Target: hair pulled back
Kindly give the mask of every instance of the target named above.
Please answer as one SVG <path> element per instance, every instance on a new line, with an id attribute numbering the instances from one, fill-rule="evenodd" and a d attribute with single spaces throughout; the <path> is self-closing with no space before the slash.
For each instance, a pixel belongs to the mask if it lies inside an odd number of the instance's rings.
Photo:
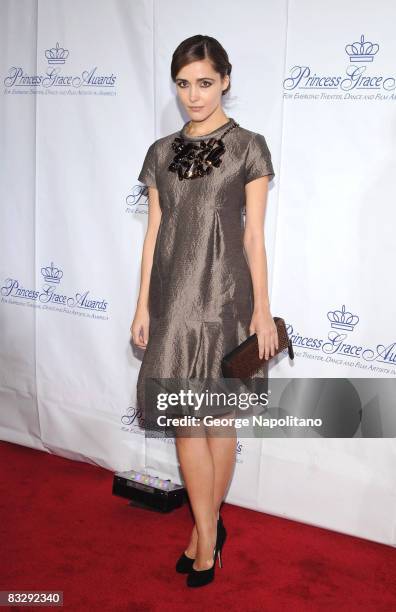
<path id="1" fill-rule="evenodd" d="M 232 65 L 229 61 L 227 53 L 220 43 L 214 38 L 207 35 L 194 35 L 181 42 L 175 50 L 172 57 L 171 68 L 171 77 L 174 83 L 178 72 L 185 66 L 195 61 L 199 61 L 207 59 L 211 62 L 215 71 L 220 74 L 221 78 L 231 75 Z M 230 90 L 231 82 L 229 82 L 228 86 L 222 93 L 223 96 Z"/>

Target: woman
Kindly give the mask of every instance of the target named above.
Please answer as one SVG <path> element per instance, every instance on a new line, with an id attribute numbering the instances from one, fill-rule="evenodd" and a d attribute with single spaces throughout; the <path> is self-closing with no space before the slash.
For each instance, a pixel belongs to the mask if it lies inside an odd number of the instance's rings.
<path id="1" fill-rule="evenodd" d="M 191 380 L 221 377 L 221 358 L 251 334 L 257 332 L 260 358 L 272 356 L 278 346 L 277 330 L 270 311 L 267 284 L 267 268 L 263 229 L 269 179 L 274 176 L 270 153 L 263 135 L 245 129 L 224 113 L 221 103 L 230 86 L 231 65 L 226 52 L 217 40 L 208 36 L 197 35 L 183 41 L 174 52 L 171 67 L 172 80 L 176 83 L 178 99 L 190 118 L 180 131 L 158 139 L 149 147 L 138 180 L 148 185 L 149 201 L 148 226 L 143 248 L 140 291 L 135 315 L 131 328 L 133 342 L 145 350 L 137 384 L 139 406 L 145 406 L 147 416 L 150 402 L 145 403 L 145 379 L 180 377 Z M 198 418 L 198 435 L 185 428 L 177 428 L 176 447 L 195 522 L 189 543 L 176 565 L 177 572 L 188 573 L 187 586 L 201 586 L 213 580 L 216 555 L 220 556 L 226 533 L 219 511 L 235 465 L 236 437 L 234 428 L 222 430 L 223 435 L 212 435 Z M 246 213 L 245 228 L 242 222 L 243 208 Z"/>

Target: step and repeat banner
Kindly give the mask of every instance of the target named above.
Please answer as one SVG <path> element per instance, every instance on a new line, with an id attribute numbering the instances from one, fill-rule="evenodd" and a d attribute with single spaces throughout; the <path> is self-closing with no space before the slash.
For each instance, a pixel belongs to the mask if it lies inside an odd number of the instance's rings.
<path id="1" fill-rule="evenodd" d="M 273 0 L 228 3 L 134 0 L 89 0 L 83 3 L 72 0 L 4 0 L 0 5 L 1 137 L 0 195 L 1 257 L 0 439 L 117 470 L 135 469 L 181 482 L 174 439 L 147 438 L 139 423 L 135 387 L 143 353 L 132 344 L 129 329 L 134 315 L 140 280 L 140 264 L 148 210 L 147 190 L 137 179 L 148 146 L 155 140 L 177 130 L 188 120 L 179 106 L 170 73 L 171 54 L 182 40 L 197 33 L 213 35 L 226 48 L 232 65 L 231 90 L 222 103 L 225 113 L 244 127 L 266 136 L 276 175 L 269 188 L 265 230 L 272 315 L 284 317 L 296 353 L 293 363 L 286 356 L 270 366 L 269 377 L 396 379 L 395 285 L 393 275 L 395 211 L 394 132 L 396 95 L 395 40 L 393 29 L 396 7 L 383 0 L 376 11 L 368 2 Z M 386 414 L 379 401 L 366 401 L 359 411 L 359 422 L 342 434 L 293 438 L 286 429 L 238 439 L 235 473 L 226 500 L 231 503 L 396 546 L 395 445 L 394 395 L 390 392 Z"/>

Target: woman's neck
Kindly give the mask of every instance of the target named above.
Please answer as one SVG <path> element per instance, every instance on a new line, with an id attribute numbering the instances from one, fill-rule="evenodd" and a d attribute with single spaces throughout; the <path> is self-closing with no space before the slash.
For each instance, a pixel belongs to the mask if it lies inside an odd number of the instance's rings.
<path id="1" fill-rule="evenodd" d="M 223 114 L 219 117 L 215 118 L 211 117 L 210 120 L 203 122 L 197 122 L 190 120 L 188 124 L 186 129 L 186 133 L 188 136 L 195 137 L 203 136 L 212 132 L 224 125 L 229 121 L 229 117 Z"/>

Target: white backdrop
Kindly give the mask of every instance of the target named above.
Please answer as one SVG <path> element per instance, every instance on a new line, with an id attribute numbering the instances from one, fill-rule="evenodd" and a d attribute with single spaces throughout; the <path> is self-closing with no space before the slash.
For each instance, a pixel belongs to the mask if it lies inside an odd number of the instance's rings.
<path id="1" fill-rule="evenodd" d="M 146 150 L 155 139 L 179 129 L 187 119 L 179 108 L 170 74 L 171 54 L 180 41 L 198 32 L 218 38 L 228 52 L 233 66 L 231 91 L 223 109 L 244 127 L 266 135 L 276 174 L 270 188 L 265 229 L 272 314 L 284 316 L 296 351 L 293 367 L 286 358 L 270 371 L 270 376 L 321 377 L 395 376 L 393 305 L 395 290 L 389 271 L 395 252 L 393 233 L 396 219 L 394 204 L 395 41 L 393 31 L 396 8 L 382 0 L 375 12 L 370 2 L 249 0 L 243 3 L 128 0 L 57 0 L 3 0 L 0 6 L 2 95 L 1 100 L 1 321 L 0 438 L 114 470 L 141 469 L 181 482 L 173 440 L 146 440 L 136 421 L 136 381 L 142 354 L 131 344 L 129 332 L 139 288 L 141 251 L 147 220 L 147 199 L 137 178 Z M 356 439 L 239 439 L 235 474 L 226 501 L 396 546 L 395 438 L 363 439 L 358 431 Z M 347 320 L 347 331 L 336 324 Z"/>

